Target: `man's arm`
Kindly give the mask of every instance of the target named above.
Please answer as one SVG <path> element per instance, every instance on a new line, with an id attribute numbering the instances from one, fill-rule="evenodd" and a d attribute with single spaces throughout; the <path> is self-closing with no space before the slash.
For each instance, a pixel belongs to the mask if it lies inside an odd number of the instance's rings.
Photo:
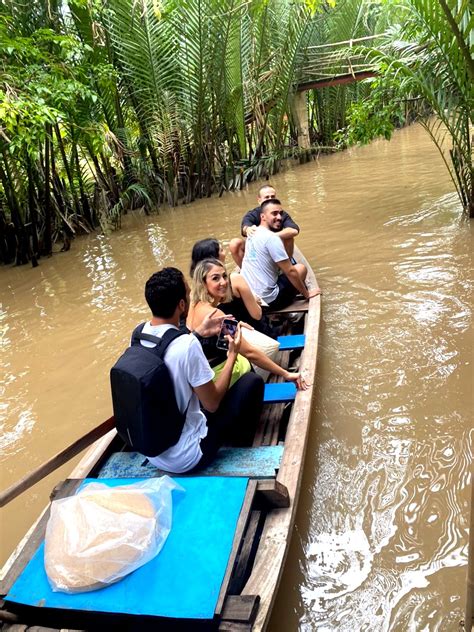
<path id="1" fill-rule="evenodd" d="M 289 229 L 296 231 L 295 236 L 300 232 L 299 226 L 296 223 L 286 211 L 284 211 L 282 217 L 282 229 L 280 233 L 284 230 Z"/>
<path id="2" fill-rule="evenodd" d="M 294 238 L 299 234 L 299 231 L 293 228 L 283 228 L 283 229 L 279 231 L 276 233 L 282 240 Z"/>
<path id="3" fill-rule="evenodd" d="M 210 381 L 193 389 L 202 405 L 206 410 L 212 413 L 217 411 L 218 407 L 229 387 L 232 375 L 233 367 L 240 349 L 241 333 L 239 324 L 234 338 L 227 336 L 229 343 L 229 349 L 227 358 L 224 366 L 219 376 L 216 381 Z"/>
<path id="4" fill-rule="evenodd" d="M 248 236 L 247 233 L 248 228 L 253 227 L 257 227 L 260 223 L 260 212 L 258 208 L 250 210 L 246 213 L 242 220 L 241 225 L 241 233 L 243 237 Z"/>
<path id="5" fill-rule="evenodd" d="M 220 310 L 216 308 L 211 312 L 206 315 L 202 321 L 192 332 L 197 338 L 207 338 L 216 335 L 218 335 L 221 329 L 224 318 L 233 318 L 232 314 L 225 314 Z"/>
<path id="6" fill-rule="evenodd" d="M 308 290 L 305 284 L 301 279 L 295 266 L 292 265 L 289 259 L 284 260 L 276 262 L 281 271 L 286 275 L 288 279 L 294 286 L 304 297 L 308 299 L 313 297 L 319 295 L 321 292 L 319 288 L 314 290 Z"/>

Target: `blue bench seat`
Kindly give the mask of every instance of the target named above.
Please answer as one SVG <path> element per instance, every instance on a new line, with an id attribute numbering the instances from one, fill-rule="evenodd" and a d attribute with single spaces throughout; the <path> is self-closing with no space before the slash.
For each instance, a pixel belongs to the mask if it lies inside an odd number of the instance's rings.
<path id="1" fill-rule="evenodd" d="M 274 383 L 265 384 L 264 397 L 264 403 L 270 404 L 271 403 L 285 403 L 294 401 L 297 391 L 296 385 L 292 382 L 280 382 Z"/>
<path id="2" fill-rule="evenodd" d="M 226 447 L 219 450 L 215 459 L 208 467 L 199 472 L 199 476 L 244 476 L 250 478 L 274 478 L 279 468 L 283 452 L 283 446 L 277 445 L 275 446 L 247 447 L 243 448 Z M 135 452 L 118 452 L 111 455 L 106 463 L 101 469 L 98 476 L 105 479 L 116 478 L 147 478 L 160 476 L 165 473 L 154 466 L 142 454 Z"/>
<path id="3" fill-rule="evenodd" d="M 279 351 L 301 349 L 305 346 L 305 334 L 300 334 L 298 335 L 293 335 L 279 336 L 277 339 L 280 345 Z"/>
<path id="4" fill-rule="evenodd" d="M 185 492 L 173 491 L 173 524 L 169 535 L 161 552 L 149 562 L 116 583 L 99 590 L 72 594 L 53 592 L 47 578 L 44 565 L 44 542 L 37 550 L 6 596 L 6 601 L 36 607 L 79 611 L 91 613 L 111 613 L 115 615 L 138 615 L 185 619 L 213 620 L 239 517 L 246 495 L 248 478 L 189 477 L 178 479 Z M 84 485 L 90 482 L 102 482 L 109 486 L 135 483 L 136 479 L 109 479 L 105 480 L 85 479 Z"/>

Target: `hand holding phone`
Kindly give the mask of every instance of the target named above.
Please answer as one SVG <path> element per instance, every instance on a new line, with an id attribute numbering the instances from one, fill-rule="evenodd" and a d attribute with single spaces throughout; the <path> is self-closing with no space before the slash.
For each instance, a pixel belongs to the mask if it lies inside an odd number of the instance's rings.
<path id="1" fill-rule="evenodd" d="M 236 331 L 237 331 L 238 321 L 228 318 L 224 318 L 219 335 L 216 343 L 216 347 L 223 350 L 228 351 L 229 347 L 229 342 L 227 336 L 234 338 Z"/>

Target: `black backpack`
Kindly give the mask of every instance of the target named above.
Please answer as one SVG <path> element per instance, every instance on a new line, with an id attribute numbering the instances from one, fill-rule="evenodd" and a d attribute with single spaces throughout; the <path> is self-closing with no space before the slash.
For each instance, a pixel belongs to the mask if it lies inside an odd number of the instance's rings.
<path id="1" fill-rule="evenodd" d="M 116 427 L 119 435 L 133 449 L 147 456 L 157 456 L 178 442 L 186 419 L 186 411 L 182 414 L 178 408 L 175 395 L 173 382 L 163 358 L 166 350 L 170 343 L 185 332 L 174 329 L 167 330 L 161 338 L 142 332 L 145 322 L 133 331 L 131 344 L 113 366 L 110 373 L 113 407 Z M 146 347 L 140 344 L 140 339 L 156 343 L 156 347 Z"/>

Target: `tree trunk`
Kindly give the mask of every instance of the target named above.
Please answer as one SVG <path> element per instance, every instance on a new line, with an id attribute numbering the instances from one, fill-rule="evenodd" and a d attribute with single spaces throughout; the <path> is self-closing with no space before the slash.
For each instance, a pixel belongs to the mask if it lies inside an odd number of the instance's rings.
<path id="1" fill-rule="evenodd" d="M 79 156 L 77 148 L 77 144 L 74 144 L 73 149 L 73 159 L 76 164 L 77 175 L 80 193 L 81 202 L 82 206 L 82 216 L 85 218 L 91 229 L 95 229 L 94 228 L 96 224 L 95 219 L 92 214 L 88 198 L 85 192 L 83 180 L 81 171 L 80 167 L 80 163 Z"/>
<path id="2" fill-rule="evenodd" d="M 46 126 L 45 149 L 44 154 L 44 201 L 45 223 L 43 242 L 43 253 L 47 255 L 52 255 L 52 228 L 51 205 L 50 178 L 50 166 L 51 144 L 51 124 L 47 123 Z"/>
<path id="3" fill-rule="evenodd" d="M 74 182 L 70 168 L 66 155 L 63 141 L 60 132 L 59 126 L 56 122 L 55 127 L 55 131 L 61 155 L 66 173 L 73 201 L 73 205 L 75 213 L 79 216 L 81 215 L 81 211 L 78 198 L 75 189 Z"/>
<path id="4" fill-rule="evenodd" d="M 37 259 L 39 258 L 39 250 L 37 226 L 37 208 L 35 194 L 33 177 L 31 160 L 28 154 L 26 156 L 26 161 L 28 180 L 28 203 L 31 228 L 32 250 L 32 266 L 35 267 L 38 265 Z"/>
<path id="5" fill-rule="evenodd" d="M 27 263 L 29 259 L 29 252 L 28 241 L 23 221 L 21 215 L 21 211 L 11 174 L 7 156 L 4 154 L 4 164 L 2 165 L 0 160 L 0 178 L 10 206 L 11 216 L 15 231 L 17 244 L 16 245 L 16 265 L 22 265 Z"/>

